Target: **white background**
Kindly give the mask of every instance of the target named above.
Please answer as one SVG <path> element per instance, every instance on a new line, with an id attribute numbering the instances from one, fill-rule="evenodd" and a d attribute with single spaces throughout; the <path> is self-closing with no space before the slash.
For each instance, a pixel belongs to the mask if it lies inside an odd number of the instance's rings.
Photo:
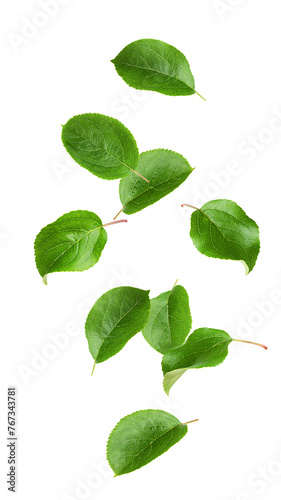
<path id="1" fill-rule="evenodd" d="M 1 282 L 1 443 L 0 466 L 2 479 L 0 498 L 9 498 L 5 476 L 7 472 L 6 426 L 6 392 L 9 384 L 18 386 L 18 499 L 47 500 L 178 498 L 197 500 L 277 500 L 281 492 L 280 365 L 280 173 L 281 133 L 280 0 L 164 1 L 55 1 L 57 13 L 42 16 L 44 0 L 16 0 L 2 3 L 1 182 L 0 248 Z M 50 275 L 48 287 L 43 284 L 34 264 L 33 240 L 41 228 L 69 210 L 93 210 L 106 224 L 119 211 L 118 182 L 98 179 L 69 159 L 60 141 L 61 127 L 74 114 L 98 112 L 120 119 L 135 135 L 140 151 L 163 147 L 182 153 L 196 170 L 180 188 L 153 206 L 128 218 L 128 223 L 108 228 L 108 242 L 98 265 L 83 273 L 59 273 Z M 84 320 L 93 303 L 105 290 L 125 284 L 151 290 L 151 297 L 169 289 L 177 279 L 189 292 L 194 328 L 206 326 L 226 330 L 230 335 L 268 344 L 269 351 L 238 343 L 231 345 L 228 359 L 218 368 L 190 371 L 174 386 L 168 399 L 162 390 L 161 355 L 152 350 L 139 333 L 119 354 L 99 366 L 91 378 L 92 361 L 84 334 Z M 189 237 L 190 211 L 179 207 L 181 203 L 201 204 L 213 198 L 234 199 L 260 226 L 261 252 L 254 270 L 247 277 L 241 263 L 209 259 L 197 252 Z M 169 411 L 183 421 L 199 418 L 200 422 L 190 426 L 188 435 L 167 453 L 139 471 L 115 479 L 105 466 L 105 446 L 109 433 L 121 417 L 139 409 L 158 408 Z M 159 38 L 179 48 L 189 60 L 198 91 L 206 97 L 171 97 L 149 92 L 133 92 L 116 73 L 110 61 L 128 43 L 144 37 Z M 66 345 L 56 348 L 54 339 L 59 337 Z M 226 172 L 234 164 L 235 174 Z M 29 39 L 25 30 L 29 23 Z"/>

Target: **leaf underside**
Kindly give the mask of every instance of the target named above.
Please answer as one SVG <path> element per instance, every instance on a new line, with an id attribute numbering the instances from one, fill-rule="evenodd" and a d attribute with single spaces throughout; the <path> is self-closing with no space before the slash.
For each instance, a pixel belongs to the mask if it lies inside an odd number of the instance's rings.
<path id="1" fill-rule="evenodd" d="M 215 200 L 206 203 L 201 209 L 194 212 L 191 217 L 191 226 L 190 235 L 195 246 L 201 253 L 209 257 L 242 261 L 246 268 L 247 273 L 251 271 L 254 267 L 260 250 L 259 229 L 256 223 L 246 215 L 246 214 L 235 202 L 228 200 Z"/>
<path id="2" fill-rule="evenodd" d="M 88 211 L 74 211 L 63 215 L 54 222 L 43 228 L 37 236 L 35 240 L 35 257 L 37 268 L 45 283 L 47 274 L 62 271 L 83 271 L 88 269 L 98 262 L 107 240 L 107 234 L 105 230 L 102 226 L 102 220 L 95 214 Z"/>
<path id="3" fill-rule="evenodd" d="M 111 433 L 108 440 L 107 447 L 107 459 L 116 476 L 129 473 L 146 465 L 164 453 L 186 435 L 188 429 L 186 424 L 181 424 L 179 420 L 172 415 L 161 410 L 143 410 L 136 412 L 121 419 Z"/>
<path id="4" fill-rule="evenodd" d="M 139 155 L 137 145 L 134 138 L 131 133 L 122 123 L 115 119 L 107 116 L 95 113 L 86 113 L 88 114 L 78 115 L 73 117 L 63 126 L 62 133 L 62 141 L 67 151 L 74 160 L 81 166 L 85 168 L 93 174 L 101 178 L 110 180 L 120 178 L 125 176 L 137 167 Z"/>
<path id="5" fill-rule="evenodd" d="M 224 361 L 228 353 L 228 346 L 233 340 L 225 331 L 207 328 L 201 328 L 196 330 L 191 334 L 183 345 L 170 350 L 163 357 L 162 364 L 162 368 L 164 375 L 164 379 L 163 384 L 165 392 L 168 394 L 173 385 L 188 369 L 210 367 L 216 367 Z"/>
<path id="6" fill-rule="evenodd" d="M 117 72 L 128 85 L 137 89 L 155 91 L 166 95 L 177 96 L 183 96 L 195 94 L 195 85 L 194 78 L 191 72 L 189 64 L 183 53 L 171 45 L 159 40 L 151 39 L 142 39 L 131 43 L 124 48 L 116 57 L 113 61 Z"/>
<path id="7" fill-rule="evenodd" d="M 151 307 L 148 320 L 143 330 L 143 336 L 151 346 L 159 352 L 163 354 L 172 348 L 177 346 L 182 345 L 190 331 L 192 322 L 189 305 L 189 298 L 185 289 L 182 286 L 178 285 L 171 290 L 163 293 L 151 300 Z"/>
<path id="8" fill-rule="evenodd" d="M 150 181 L 148 183 L 136 175 L 132 173 L 120 180 L 119 193 L 121 202 L 123 206 L 123 212 L 127 214 L 133 214 L 153 204 L 171 192 L 184 182 L 193 170 L 185 158 L 181 155 L 172 151 L 160 149 L 143 152 L 139 157 L 139 163 L 136 171 Z"/>
<path id="9" fill-rule="evenodd" d="M 90 352 L 96 363 L 100 363 L 108 359 L 119 352 L 134 335 L 141 331 L 147 321 L 150 307 L 149 292 L 137 288 L 129 287 L 119 287 L 110 290 L 104 294 L 96 301 L 87 318 L 85 326 L 86 335 L 88 342 Z"/>

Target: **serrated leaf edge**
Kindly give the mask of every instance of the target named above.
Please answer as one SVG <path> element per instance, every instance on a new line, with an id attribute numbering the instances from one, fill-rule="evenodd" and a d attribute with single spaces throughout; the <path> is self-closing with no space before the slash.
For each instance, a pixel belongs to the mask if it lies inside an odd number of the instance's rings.
<path id="1" fill-rule="evenodd" d="M 114 59 L 110 60 L 114 65 L 117 72 L 118 73 L 116 66 L 116 62 L 115 62 L 119 54 L 124 50 L 134 44 L 139 42 L 148 41 L 156 41 L 162 43 L 167 46 L 171 47 L 181 54 L 185 59 L 188 65 L 189 70 L 193 78 L 195 84 L 195 79 L 190 67 L 190 64 L 187 58 L 183 52 L 173 45 L 158 39 L 149 38 L 145 38 L 143 39 L 139 39 L 132 42 L 123 47 Z M 189 89 L 200 96 L 201 98 L 205 100 L 195 89 L 182 80 L 176 77 L 172 76 L 176 81 L 177 80 L 182 83 Z M 158 90 L 142 89 L 149 92 L 156 92 L 161 93 Z M 171 77 L 171 75 L 162 72 L 158 72 L 159 74 L 165 75 Z M 125 83 L 132 88 L 137 88 L 130 84 L 126 82 Z M 153 68 L 146 68 L 156 73 L 157 71 L 152 69 Z M 167 94 L 165 95 L 169 95 L 171 94 Z M 178 96 L 174 96 L 172 97 L 176 97 Z M 121 78 L 124 80 L 122 77 Z"/>
<path id="2" fill-rule="evenodd" d="M 254 263 L 251 269 L 250 269 L 248 265 L 244 260 L 227 258 L 217 257 L 208 257 L 220 260 L 229 260 L 239 262 L 243 264 L 245 270 L 246 276 L 253 270 L 256 264 L 260 251 L 260 232 L 259 227 L 255 220 L 248 216 L 248 215 L 243 208 L 234 201 L 233 200 L 225 199 L 215 199 L 205 203 L 201 208 L 196 208 L 196 210 L 194 206 L 195 212 L 192 213 L 196 213 L 196 211 L 200 212 L 206 217 L 210 220 L 210 221 L 218 230 L 222 235 L 225 239 L 225 237 L 218 227 L 208 216 L 204 211 L 203 208 L 207 203 L 217 201 L 225 201 L 233 203 L 237 206 L 252 223 L 254 223 L 258 232 L 259 244 L 259 250 Z M 191 228 L 189 234 L 193 244 L 199 253 L 206 256 L 206 254 L 203 254 L 195 245 L 192 239 L 191 234 Z M 225 212 L 226 214 L 230 215 L 232 215 L 227 212 Z"/>
<path id="3" fill-rule="evenodd" d="M 121 418 L 114 428 L 111 432 L 108 438 L 106 448 L 106 457 L 109 464 L 114 473 L 114 477 L 116 477 L 122 475 L 122 473 L 116 474 L 110 462 L 108 455 L 108 448 L 110 439 L 112 435 L 112 434 L 122 421 L 126 420 L 127 418 L 137 414 L 149 412 L 157 412 L 155 413 L 161 412 L 165 413 L 165 414 L 173 417 L 176 418 L 176 417 L 168 412 L 162 411 L 164 410 L 146 409 L 148 410 L 139 410 L 132 413 Z M 186 433 L 181 437 L 184 437 L 188 431 L 188 425 L 179 421 L 179 424 L 176 425 L 167 431 L 166 431 L 160 436 L 149 444 L 150 447 L 152 443 L 154 443 L 164 435 L 167 433 L 180 426 L 186 427 Z M 166 453 L 169 450 L 165 450 L 164 452 L 159 455 L 160 456 Z M 134 470 L 134 471 L 139 469 L 144 466 L 141 466 Z M 143 449 L 141 453 L 144 451 Z M 149 464 L 144 464 L 147 465 Z"/>

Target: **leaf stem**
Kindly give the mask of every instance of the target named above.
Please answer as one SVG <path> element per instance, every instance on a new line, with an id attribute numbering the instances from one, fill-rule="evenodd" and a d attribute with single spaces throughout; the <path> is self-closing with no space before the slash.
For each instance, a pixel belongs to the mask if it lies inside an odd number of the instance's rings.
<path id="1" fill-rule="evenodd" d="M 200 421 L 198 420 L 200 419 L 197 419 L 187 422 L 182 423 L 181 425 L 188 425 L 192 423 Z"/>
<path id="2" fill-rule="evenodd" d="M 121 209 L 113 219 L 115 221 L 117 218 L 122 212 L 125 206 L 124 205 Z M 119 222 L 118 220 L 117 222 Z"/>
<path id="3" fill-rule="evenodd" d="M 172 288 L 173 290 L 177 284 L 179 280 L 180 279 L 177 279 L 174 284 Z"/>
<path id="4" fill-rule="evenodd" d="M 137 175 L 141 178 L 148 183 L 150 182 L 150 181 L 140 174 L 140 173 L 129 167 L 131 171 Z"/>
<path id="5" fill-rule="evenodd" d="M 193 206 L 189 204 L 182 204 L 181 207 L 185 207 L 185 206 L 195 210 L 201 210 L 199 209 L 198 208 Z"/>
<path id="6" fill-rule="evenodd" d="M 94 365 L 91 373 L 91 377 L 93 375 L 96 365 L 96 361 L 95 360 Z"/>
<path id="7" fill-rule="evenodd" d="M 119 221 L 114 220 L 111 222 L 107 223 L 102 226 L 103 228 L 105 227 L 119 223 L 128 222 L 126 219 L 121 219 L 123 220 L 117 220 Z"/>
<path id="8" fill-rule="evenodd" d="M 195 90 L 195 92 L 199 97 L 205 101 L 207 100 L 200 94 Z"/>
<path id="9" fill-rule="evenodd" d="M 266 350 L 268 350 L 268 347 L 262 344 L 250 341 L 238 339 L 233 339 L 234 341 L 244 343 L 255 345 L 261 347 Z"/>

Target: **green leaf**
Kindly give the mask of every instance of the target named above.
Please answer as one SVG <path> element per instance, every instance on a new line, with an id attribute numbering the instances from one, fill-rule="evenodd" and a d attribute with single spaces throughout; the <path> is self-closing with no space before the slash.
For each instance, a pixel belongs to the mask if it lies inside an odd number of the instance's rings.
<path id="1" fill-rule="evenodd" d="M 228 354 L 228 347 L 231 342 L 238 342 L 258 346 L 266 350 L 268 349 L 265 345 L 250 341 L 231 338 L 226 331 L 207 328 L 200 328 L 193 332 L 182 346 L 171 349 L 163 356 L 162 363 L 162 368 L 164 375 L 163 387 L 167 395 L 174 384 L 188 369 L 210 367 L 216 367 L 224 361 Z"/>
<path id="2" fill-rule="evenodd" d="M 247 275 L 254 267 L 260 250 L 259 229 L 256 223 L 246 215 L 246 214 L 235 202 L 228 200 L 214 200 L 206 203 L 201 209 L 195 209 L 191 217 L 191 226 L 190 235 L 196 248 L 203 254 L 209 257 L 241 261 L 245 266 Z"/>
<path id="3" fill-rule="evenodd" d="M 63 271 L 83 271 L 89 269 L 97 263 L 100 257 L 107 240 L 107 234 L 99 217 L 92 212 L 79 210 L 70 212 L 62 216 L 52 223 L 43 228 L 37 236 L 35 240 L 35 258 L 38 271 L 43 278 L 44 283 L 47 284 L 47 275 L 51 273 Z M 115 222 L 104 225 L 107 226 Z"/>
<path id="4" fill-rule="evenodd" d="M 132 173 L 121 179 L 119 189 L 120 199 L 123 206 L 122 211 L 127 214 L 133 214 L 156 202 L 171 192 L 184 182 L 193 170 L 185 158 L 179 154 L 168 150 L 158 149 L 142 153 L 139 158 L 139 164 L 136 170 L 148 179 L 150 183 L 147 183 Z"/>
<path id="5" fill-rule="evenodd" d="M 192 321 L 189 305 L 189 298 L 185 289 L 181 285 L 176 285 L 171 290 L 163 293 L 151 300 L 151 307 L 148 320 L 142 332 L 144 337 L 150 345 L 160 353 L 164 354 L 170 349 L 182 345 L 190 331 L 191 327 Z"/>
<path id="6" fill-rule="evenodd" d="M 88 342 L 90 352 L 96 363 L 100 363 L 108 359 L 119 352 L 131 338 L 143 328 L 148 318 L 150 306 L 149 291 L 145 291 L 137 288 L 129 287 L 119 287 L 110 290 L 104 294 L 96 301 L 87 318 L 85 326 L 86 335 Z"/>
<path id="7" fill-rule="evenodd" d="M 196 93 L 195 86 L 194 78 L 191 72 L 189 64 L 184 54 L 174 47 L 162 41 L 151 39 L 142 39 L 128 44 L 112 61 L 118 73 L 128 85 L 137 89 L 155 91 L 166 95 L 177 96 L 184 96 Z"/>
<path id="8" fill-rule="evenodd" d="M 187 424 L 182 424 L 177 418 L 170 414 L 161 410 L 142 410 L 131 414 L 121 419 L 111 433 L 108 440 L 107 447 L 107 459 L 116 476 L 129 473 L 142 467 L 161 455 L 183 438 L 186 434 L 188 429 Z"/>
<path id="9" fill-rule="evenodd" d="M 129 130 L 120 122 L 116 119 L 100 114 L 86 113 L 88 114 L 78 115 L 73 117 L 63 126 L 62 133 L 62 141 L 67 151 L 74 160 L 81 166 L 85 168 L 95 175 L 104 179 L 114 179 L 121 178 L 134 171 L 138 164 L 139 156 L 138 148 L 134 138 Z"/>
<path id="10" fill-rule="evenodd" d="M 173 385 L 187 370 L 192 368 L 215 367 L 222 363 L 228 354 L 228 345 L 234 340 L 225 331 L 207 328 L 201 328 L 196 330 L 189 336 L 184 345 L 172 349 L 163 356 L 162 365 L 164 376 L 163 386 L 167 395 Z"/>

